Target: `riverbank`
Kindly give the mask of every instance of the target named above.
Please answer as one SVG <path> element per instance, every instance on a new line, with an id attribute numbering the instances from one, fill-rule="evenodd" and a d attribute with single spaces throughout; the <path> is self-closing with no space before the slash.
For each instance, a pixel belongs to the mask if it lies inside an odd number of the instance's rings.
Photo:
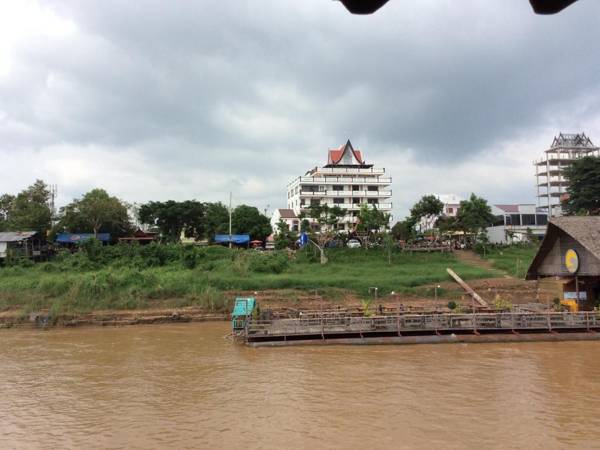
<path id="1" fill-rule="evenodd" d="M 332 249 L 328 251 L 329 264 L 320 265 L 317 256 L 308 251 L 294 253 L 242 251 L 216 247 L 199 249 L 171 246 L 142 249 L 125 247 L 102 249 L 100 254 L 79 253 L 60 256 L 57 260 L 28 267 L 18 266 L 0 268 L 0 326 L 61 325 L 121 325 L 209 320 L 222 320 L 228 316 L 236 296 L 256 296 L 262 308 L 276 310 L 297 309 L 361 308 L 366 300 L 389 307 L 403 305 L 425 310 L 445 309 L 450 301 L 468 306 L 469 302 L 461 288 L 449 278 L 445 268 L 450 267 L 471 284 L 481 295 L 492 303 L 499 298 L 512 303 L 528 302 L 535 298 L 535 289 L 531 283 L 507 277 L 504 271 L 467 262 L 453 254 L 406 254 L 399 251 Z"/>

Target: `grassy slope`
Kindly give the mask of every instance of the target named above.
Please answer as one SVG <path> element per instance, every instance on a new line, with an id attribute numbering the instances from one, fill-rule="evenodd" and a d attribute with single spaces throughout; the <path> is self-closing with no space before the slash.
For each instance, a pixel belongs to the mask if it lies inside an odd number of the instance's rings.
<path id="1" fill-rule="evenodd" d="M 281 289 L 318 289 L 322 292 L 331 288 L 348 289 L 362 296 L 367 296 L 369 287 L 377 286 L 381 295 L 391 292 L 413 292 L 416 287 L 449 279 L 445 268 L 451 267 L 466 279 L 490 277 L 499 274 L 458 262 L 452 255 L 393 253 L 392 264 L 388 265 L 386 254 L 378 250 L 332 249 L 328 254 L 330 261 L 325 267 L 317 263 L 313 255 L 300 253 L 296 258 L 288 263 L 285 254 L 262 254 L 244 251 L 220 251 L 199 259 L 198 265 L 192 269 L 185 269 L 181 261 L 170 261 L 159 267 L 140 268 L 139 260 L 125 258 L 90 266 L 82 255 L 68 259 L 68 264 L 55 262 L 40 264 L 33 267 L 12 267 L 0 268 L 0 310 L 20 308 L 25 312 L 48 308 L 54 313 L 81 312 L 103 309 L 131 309 L 158 306 L 175 306 L 198 305 L 212 311 L 227 309 L 231 304 L 231 298 L 225 298 L 223 291 Z M 265 269 L 263 262 L 276 261 L 274 270 L 267 264 Z"/>
<path id="2" fill-rule="evenodd" d="M 485 259 L 489 260 L 495 268 L 499 269 L 517 278 L 524 278 L 530 264 L 538 250 L 538 247 L 519 247 L 515 246 L 492 250 L 486 254 Z"/>

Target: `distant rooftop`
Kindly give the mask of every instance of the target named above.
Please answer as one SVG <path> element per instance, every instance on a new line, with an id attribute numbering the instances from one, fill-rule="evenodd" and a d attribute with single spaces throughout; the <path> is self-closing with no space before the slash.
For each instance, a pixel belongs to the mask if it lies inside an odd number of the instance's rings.
<path id="1" fill-rule="evenodd" d="M 456 205 L 460 204 L 460 202 L 464 200 L 464 199 L 454 194 L 433 194 L 435 197 L 443 203 L 446 204 Z"/>
<path id="2" fill-rule="evenodd" d="M 555 137 L 551 146 L 551 150 L 558 148 L 575 148 L 592 149 L 596 148 L 590 139 L 590 138 L 585 135 L 585 133 L 571 134 L 565 133 L 561 133 L 556 137 Z"/>

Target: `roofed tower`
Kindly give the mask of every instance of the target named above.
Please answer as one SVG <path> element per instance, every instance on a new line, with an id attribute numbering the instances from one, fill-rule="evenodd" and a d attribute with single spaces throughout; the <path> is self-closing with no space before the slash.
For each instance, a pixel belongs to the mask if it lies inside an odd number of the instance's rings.
<path id="1" fill-rule="evenodd" d="M 567 191 L 568 183 L 563 174 L 563 170 L 574 161 L 586 156 L 599 156 L 600 148 L 595 146 L 585 133 L 560 133 L 554 139 L 549 149 L 545 150 L 543 159 L 534 162 L 536 173 L 538 205 L 540 210 L 547 213 L 548 217 L 562 216 L 561 200 Z"/>
<path id="2" fill-rule="evenodd" d="M 331 168 L 334 167 L 352 167 L 369 168 L 373 166 L 373 165 L 366 164 L 363 158 L 362 153 L 359 149 L 354 149 L 349 139 L 345 144 L 336 149 L 329 149 L 328 154 L 328 163 L 325 167 Z"/>

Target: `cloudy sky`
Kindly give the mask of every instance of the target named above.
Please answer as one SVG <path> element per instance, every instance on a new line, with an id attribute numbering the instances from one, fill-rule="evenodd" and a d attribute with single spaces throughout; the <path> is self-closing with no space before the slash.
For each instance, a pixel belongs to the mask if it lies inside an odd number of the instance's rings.
<path id="1" fill-rule="evenodd" d="M 395 217 L 401 219 L 420 196 L 429 192 L 482 195 L 494 203 L 535 202 L 535 186 L 532 165 L 558 132 L 584 132 L 600 143 L 600 1 L 582 0 L 557 16 L 534 16 L 527 0 L 394 0 L 373 16 L 351 16 L 340 3 L 329 0 L 133 1 L 111 0 L 0 0 L 0 192 L 17 192 L 39 178 L 58 186 L 60 205 L 96 186 L 130 202 L 173 199 L 226 200 L 231 189 L 235 200 L 265 208 L 285 207 L 287 181 L 326 161 L 326 151 L 349 140 L 364 152 L 367 161 L 386 168 L 393 178 Z"/>

